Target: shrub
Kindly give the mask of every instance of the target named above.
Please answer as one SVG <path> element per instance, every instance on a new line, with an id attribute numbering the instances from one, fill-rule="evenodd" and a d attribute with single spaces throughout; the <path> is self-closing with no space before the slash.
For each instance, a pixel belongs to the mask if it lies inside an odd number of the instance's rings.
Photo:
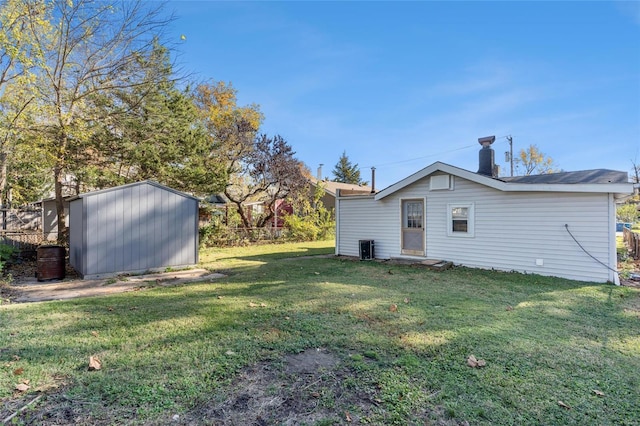
<path id="1" fill-rule="evenodd" d="M 0 272 L 1 274 L 4 269 L 4 267 L 7 261 L 13 256 L 16 251 L 17 250 L 13 247 L 9 245 L 0 243 Z"/>

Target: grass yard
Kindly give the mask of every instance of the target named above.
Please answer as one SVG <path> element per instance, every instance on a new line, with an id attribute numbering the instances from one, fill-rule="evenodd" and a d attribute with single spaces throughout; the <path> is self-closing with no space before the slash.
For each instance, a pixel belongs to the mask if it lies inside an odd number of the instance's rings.
<path id="1" fill-rule="evenodd" d="M 439 273 L 407 265 L 305 256 L 332 253 L 331 242 L 204 250 L 201 254 L 201 266 L 226 273 L 227 277 L 213 282 L 152 289 L 99 298 L 28 304 L 0 305 L 0 422 L 38 396 L 43 396 L 11 420 L 9 424 L 298 424 L 321 425 L 344 424 L 468 424 L 639 425 L 640 413 L 640 290 L 536 276 L 457 268 Z M 89 356 L 97 356 L 103 365 L 99 371 L 87 371 Z M 471 354 L 487 363 L 481 368 L 471 368 L 466 361 Z M 15 388 L 20 382 L 30 387 L 22 393 Z"/>

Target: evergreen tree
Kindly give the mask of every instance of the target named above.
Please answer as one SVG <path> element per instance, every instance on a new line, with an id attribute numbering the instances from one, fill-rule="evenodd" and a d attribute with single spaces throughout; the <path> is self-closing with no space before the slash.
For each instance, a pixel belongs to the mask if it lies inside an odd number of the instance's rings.
<path id="1" fill-rule="evenodd" d="M 358 164 L 352 164 L 347 155 L 345 150 L 343 153 L 338 162 L 334 167 L 332 172 L 334 176 L 333 182 L 337 182 L 355 184 L 359 185 L 360 184 L 365 185 L 368 183 L 361 180 Z"/>

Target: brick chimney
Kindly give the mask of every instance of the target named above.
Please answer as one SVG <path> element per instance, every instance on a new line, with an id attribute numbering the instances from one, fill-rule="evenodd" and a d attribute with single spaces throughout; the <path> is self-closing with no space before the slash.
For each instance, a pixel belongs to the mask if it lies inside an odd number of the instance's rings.
<path id="1" fill-rule="evenodd" d="M 491 147 L 491 145 L 495 140 L 495 136 L 490 136 L 486 137 L 480 138 L 477 140 L 482 147 L 479 153 L 479 168 L 477 173 L 483 175 L 490 177 L 497 177 L 495 162 L 494 151 Z"/>

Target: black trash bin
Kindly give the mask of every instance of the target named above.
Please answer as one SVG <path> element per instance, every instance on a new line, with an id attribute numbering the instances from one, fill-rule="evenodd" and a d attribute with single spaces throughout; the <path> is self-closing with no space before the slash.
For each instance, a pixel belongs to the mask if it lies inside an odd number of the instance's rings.
<path id="1" fill-rule="evenodd" d="M 38 281 L 42 281 L 58 279 L 65 279 L 66 250 L 64 246 L 56 245 L 45 245 L 37 248 L 37 267 L 36 276 Z"/>

